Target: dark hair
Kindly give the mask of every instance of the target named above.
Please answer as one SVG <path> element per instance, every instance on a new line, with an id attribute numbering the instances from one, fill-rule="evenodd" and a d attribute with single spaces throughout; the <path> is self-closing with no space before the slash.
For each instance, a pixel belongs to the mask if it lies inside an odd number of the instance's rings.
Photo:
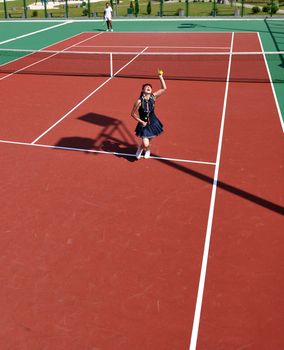
<path id="1" fill-rule="evenodd" d="M 146 83 L 142 85 L 142 91 L 145 87 L 146 86 L 150 86 L 152 89 L 152 85 L 150 83 Z"/>

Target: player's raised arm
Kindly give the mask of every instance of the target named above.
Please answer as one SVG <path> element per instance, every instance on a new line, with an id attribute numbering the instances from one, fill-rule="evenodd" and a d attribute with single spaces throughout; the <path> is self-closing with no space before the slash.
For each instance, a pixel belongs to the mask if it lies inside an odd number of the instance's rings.
<path id="1" fill-rule="evenodd" d="M 156 98 L 160 96 L 166 91 L 167 87 L 165 81 L 163 77 L 163 71 L 160 69 L 158 69 L 158 75 L 160 80 L 161 86 L 161 88 L 152 94 L 156 97 Z"/>

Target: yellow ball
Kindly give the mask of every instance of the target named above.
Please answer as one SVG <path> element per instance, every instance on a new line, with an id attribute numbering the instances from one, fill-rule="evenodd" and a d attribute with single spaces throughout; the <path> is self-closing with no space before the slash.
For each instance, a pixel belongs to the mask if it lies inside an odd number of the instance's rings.
<path id="1" fill-rule="evenodd" d="M 159 69 L 158 72 L 159 75 L 163 75 L 164 71 L 163 73 L 163 70 Z"/>

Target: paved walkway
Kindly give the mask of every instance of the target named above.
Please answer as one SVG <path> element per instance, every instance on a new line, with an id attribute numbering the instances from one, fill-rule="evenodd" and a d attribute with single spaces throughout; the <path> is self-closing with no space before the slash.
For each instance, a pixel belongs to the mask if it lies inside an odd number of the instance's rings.
<path id="1" fill-rule="evenodd" d="M 57 1 L 52 1 L 52 0 L 47 2 L 46 7 L 48 10 L 53 9 L 58 9 L 60 6 L 65 4 L 65 0 Z M 44 1 L 40 1 L 40 0 L 32 4 L 28 5 L 28 8 L 31 10 L 44 10 Z M 73 4 L 77 4 L 79 8 L 82 4 L 82 0 L 68 0 L 68 5 Z M 101 1 L 102 0 L 90 0 L 91 3 L 93 3 Z M 87 3 L 87 0 L 86 1 Z"/>

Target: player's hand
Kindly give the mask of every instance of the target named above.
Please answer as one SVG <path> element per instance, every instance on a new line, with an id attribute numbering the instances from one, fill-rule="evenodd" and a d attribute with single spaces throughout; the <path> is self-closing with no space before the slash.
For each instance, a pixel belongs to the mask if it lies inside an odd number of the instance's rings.
<path id="1" fill-rule="evenodd" d="M 158 74 L 159 76 L 163 76 L 164 73 L 162 69 L 158 69 Z"/>

